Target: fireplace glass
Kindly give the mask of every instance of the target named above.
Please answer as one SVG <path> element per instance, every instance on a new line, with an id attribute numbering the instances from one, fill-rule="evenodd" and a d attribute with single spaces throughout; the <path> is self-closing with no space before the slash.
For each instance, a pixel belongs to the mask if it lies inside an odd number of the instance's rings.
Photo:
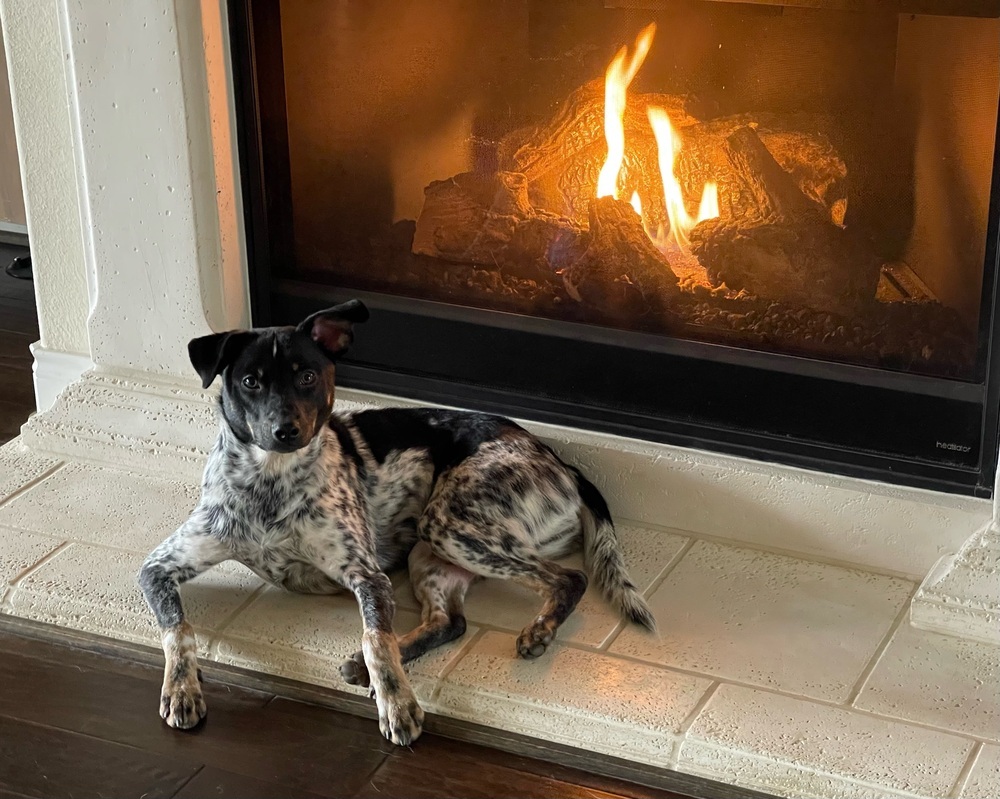
<path id="1" fill-rule="evenodd" d="M 287 323 L 331 300 L 360 295 L 374 314 L 341 372 L 346 383 L 439 401 L 904 482 L 989 494 L 995 465 L 997 393 L 991 365 L 998 206 L 995 158 L 1000 87 L 1000 0 L 232 0 L 230 11 L 256 323 Z"/>
<path id="2" fill-rule="evenodd" d="M 281 0 L 280 13 L 287 125 L 293 259 L 288 264 L 297 279 L 565 321 L 912 372 L 968 378 L 975 368 L 1000 78 L 1000 20 L 958 14 L 962 2 L 939 2 L 941 13 L 908 13 L 893 2 L 805 2 L 805 6 L 672 0 L 589 2 L 585 0 L 367 0 L 363 3 Z"/>

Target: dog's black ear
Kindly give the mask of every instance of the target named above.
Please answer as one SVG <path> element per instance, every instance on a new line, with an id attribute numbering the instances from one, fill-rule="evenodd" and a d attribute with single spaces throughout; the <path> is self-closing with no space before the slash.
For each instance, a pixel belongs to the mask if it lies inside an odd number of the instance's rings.
<path id="1" fill-rule="evenodd" d="M 189 356 L 192 364 L 202 379 L 202 388 L 207 390 L 216 376 L 223 372 L 235 359 L 246 345 L 254 338 L 254 333 L 246 331 L 230 331 L 225 333 L 210 335 L 193 339 L 188 344 Z"/>
<path id="2" fill-rule="evenodd" d="M 311 315 L 298 326 L 297 330 L 308 334 L 330 358 L 335 359 L 344 353 L 353 341 L 353 324 L 366 322 L 369 317 L 368 308 L 359 300 L 354 299 Z"/>

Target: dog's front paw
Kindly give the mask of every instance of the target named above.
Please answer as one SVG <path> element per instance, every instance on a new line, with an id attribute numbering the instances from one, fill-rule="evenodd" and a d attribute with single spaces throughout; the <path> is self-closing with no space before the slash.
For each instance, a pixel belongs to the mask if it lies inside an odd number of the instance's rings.
<path id="1" fill-rule="evenodd" d="M 169 726 L 179 729 L 189 729 L 195 727 L 207 714 L 207 708 L 203 697 L 199 674 L 195 669 L 180 679 L 165 679 L 161 694 L 160 715 Z"/>
<path id="2" fill-rule="evenodd" d="M 370 674 L 364 660 L 363 652 L 359 651 L 342 663 L 340 669 L 342 677 L 347 684 L 368 687 L 371 685 Z"/>
<path id="3" fill-rule="evenodd" d="M 424 718 L 424 712 L 412 692 L 408 697 L 400 695 L 385 703 L 378 702 L 379 712 L 379 724 L 382 734 L 391 742 L 400 746 L 406 746 L 412 743 L 421 735 Z"/>

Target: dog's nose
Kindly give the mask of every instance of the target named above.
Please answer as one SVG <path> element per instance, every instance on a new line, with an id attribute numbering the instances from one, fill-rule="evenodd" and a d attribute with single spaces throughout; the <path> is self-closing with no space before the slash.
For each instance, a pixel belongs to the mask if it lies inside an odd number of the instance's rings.
<path id="1" fill-rule="evenodd" d="M 280 443 L 291 443 L 297 440 L 299 436 L 299 430 L 293 423 L 286 423 L 274 428 L 273 435 Z"/>

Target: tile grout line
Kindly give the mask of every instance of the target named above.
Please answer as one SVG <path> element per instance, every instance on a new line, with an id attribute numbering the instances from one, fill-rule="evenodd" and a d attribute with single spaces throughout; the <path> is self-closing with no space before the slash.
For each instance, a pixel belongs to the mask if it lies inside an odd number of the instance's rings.
<path id="1" fill-rule="evenodd" d="M 25 533 L 52 539 L 52 540 L 75 544 L 127 554 L 138 555 L 144 557 L 148 555 L 151 549 L 138 550 L 112 544 L 79 538 L 55 535 L 34 529 L 28 529 L 16 527 L 0 522 L 0 531 L 10 531 L 16 533 Z"/>
<path id="2" fill-rule="evenodd" d="M 642 528 L 657 533 L 664 533 L 742 549 L 747 549 L 791 558 L 799 560 L 833 566 L 853 571 L 858 571 L 884 577 L 919 583 L 922 579 L 922 575 L 912 574 L 843 560 L 816 554 L 807 553 L 780 547 L 775 547 L 755 542 L 743 541 L 712 534 L 661 525 L 651 522 L 643 522 L 622 518 L 617 524 Z"/>
<path id="3" fill-rule="evenodd" d="M 651 580 L 647 589 L 641 593 L 647 601 L 660 587 L 697 542 L 694 538 L 688 537 L 686 543 L 680 548 L 655 577 Z M 603 642 L 597 647 L 597 651 L 607 652 L 628 625 L 627 621 L 620 619 Z"/>
<path id="4" fill-rule="evenodd" d="M 976 742 L 971 751 L 951 790 L 948 795 L 953 799 L 958 799 L 962 794 L 967 786 L 973 770 L 975 768 L 984 746 L 983 742 Z"/>
<path id="5" fill-rule="evenodd" d="M 11 599 L 15 591 L 23 580 L 73 545 L 73 541 L 63 540 L 61 543 L 33 564 L 25 569 L 17 575 L 9 582 L 10 590 L 10 595 Z"/>
<path id="6" fill-rule="evenodd" d="M 715 680 L 706 690 L 678 728 L 677 739 L 672 749 L 668 762 L 670 769 L 677 769 L 682 746 L 691 728 L 718 690 L 721 683 Z"/>
<path id="7" fill-rule="evenodd" d="M 586 645 L 573 642 L 561 642 L 561 646 L 588 653 L 601 655 L 675 674 L 717 682 L 722 686 L 727 685 L 737 688 L 752 690 L 855 714 L 881 721 L 948 735 L 974 742 L 981 742 L 989 744 L 1000 743 L 1000 737 L 994 739 L 971 733 L 940 727 L 936 727 L 922 722 L 889 716 L 862 708 L 847 706 L 837 701 L 812 697 L 757 684 L 743 682 L 720 676 L 641 659 L 630 655 L 599 652 Z M 501 628 L 496 631 L 510 632 Z"/>
<path id="8" fill-rule="evenodd" d="M 887 650 L 892 640 L 900 629 L 909 612 L 911 604 L 916 593 L 919 588 L 919 584 L 914 586 L 886 633 L 883 637 L 870 658 L 858 679 L 855 683 L 844 704 L 848 707 L 854 708 L 857 701 L 878 664 Z"/>
<path id="9" fill-rule="evenodd" d="M 255 603 L 268 587 L 267 583 L 262 582 L 259 586 L 223 620 L 221 624 L 212 629 L 206 649 L 209 658 L 213 661 L 217 661 L 217 648 L 225 631 L 244 610 L 248 609 L 251 605 Z"/>
<path id="10" fill-rule="evenodd" d="M 42 473 L 16 489 L 11 493 L 0 499 L 0 507 L 3 507 L 13 500 L 30 490 L 68 465 L 66 461 L 61 461 L 49 468 Z"/>
<path id="11" fill-rule="evenodd" d="M 446 664 L 435 680 L 434 686 L 429 697 L 429 702 L 436 704 L 444 683 L 449 675 L 457 668 L 459 661 L 465 657 L 468 653 L 485 635 L 488 630 L 480 626 L 476 634 L 463 644 L 454 655 Z"/>

